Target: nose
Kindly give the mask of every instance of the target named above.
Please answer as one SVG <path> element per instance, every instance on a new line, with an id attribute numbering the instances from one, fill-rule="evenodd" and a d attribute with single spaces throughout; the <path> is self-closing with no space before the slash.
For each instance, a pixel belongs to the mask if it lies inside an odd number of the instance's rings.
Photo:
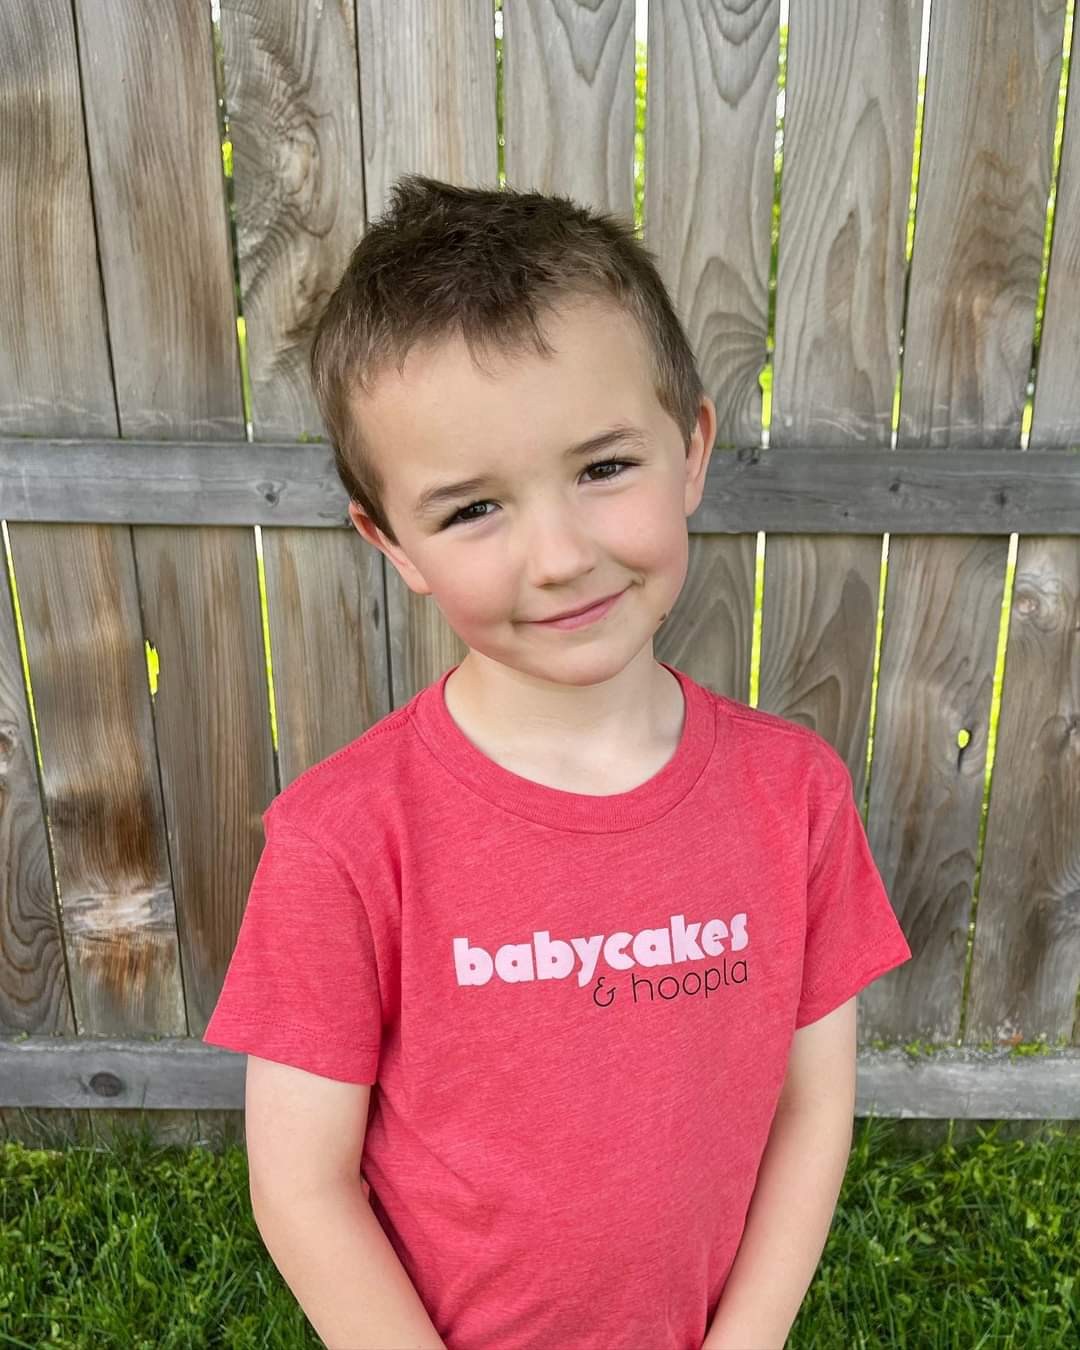
<path id="1" fill-rule="evenodd" d="M 570 582 L 593 569 L 599 555 L 598 546 L 588 531 L 584 519 L 562 500 L 557 500 L 546 506 L 535 508 L 530 514 L 523 532 L 523 544 L 525 568 L 530 584 L 538 589 L 554 587 Z"/>

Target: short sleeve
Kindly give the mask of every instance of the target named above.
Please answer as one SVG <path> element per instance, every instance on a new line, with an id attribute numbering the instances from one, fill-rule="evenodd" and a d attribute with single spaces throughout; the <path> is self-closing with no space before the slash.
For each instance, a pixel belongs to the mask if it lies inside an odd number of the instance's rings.
<path id="1" fill-rule="evenodd" d="M 881 975 L 910 959 L 913 954 L 901 929 L 876 866 L 854 798 L 851 774 L 842 758 L 833 750 L 830 757 L 843 778 L 840 797 L 808 875 L 806 903 L 806 928 L 802 988 L 795 1024 L 796 1030 L 828 1014 Z"/>
<path id="2" fill-rule="evenodd" d="M 273 803 L 264 814 L 265 843 L 250 888 L 246 906 L 220 994 L 202 1038 L 205 1043 L 295 1066 L 327 1078 L 356 1083 L 375 1083 L 381 1040 L 381 1006 L 374 944 L 363 900 L 346 869 L 320 844 L 288 820 Z"/>

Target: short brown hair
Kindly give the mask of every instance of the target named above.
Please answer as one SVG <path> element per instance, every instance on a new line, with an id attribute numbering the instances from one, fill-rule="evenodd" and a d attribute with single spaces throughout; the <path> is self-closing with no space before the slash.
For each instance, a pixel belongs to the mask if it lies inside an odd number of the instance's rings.
<path id="1" fill-rule="evenodd" d="M 703 390 L 694 355 L 655 264 L 655 255 L 639 241 L 629 220 L 583 207 L 567 197 L 515 190 L 463 187 L 416 174 L 405 174 L 390 188 L 391 208 L 367 227 L 316 326 L 310 354 L 311 379 L 320 414 L 333 446 L 336 470 L 350 497 L 394 545 L 398 543 L 383 508 L 384 481 L 365 442 L 352 396 L 370 391 L 379 373 L 392 361 L 401 375 L 410 348 L 462 335 L 477 368 L 483 368 L 477 351 L 552 353 L 538 322 L 539 313 L 590 296 L 617 303 L 637 321 L 652 351 L 656 399 L 680 427 L 687 448 L 697 422 Z"/>

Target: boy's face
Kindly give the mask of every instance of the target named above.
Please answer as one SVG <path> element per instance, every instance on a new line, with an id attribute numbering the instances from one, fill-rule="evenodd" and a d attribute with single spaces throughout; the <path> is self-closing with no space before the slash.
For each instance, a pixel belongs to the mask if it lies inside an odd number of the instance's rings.
<path id="1" fill-rule="evenodd" d="M 714 403 L 705 397 L 687 455 L 676 422 L 658 405 L 653 389 L 648 349 L 629 315 L 589 301 L 564 308 L 543 327 L 557 354 L 548 360 L 532 353 L 492 365 L 492 377 L 475 369 L 463 339 L 409 352 L 401 378 L 392 367 L 356 406 L 385 481 L 384 507 L 399 539 L 395 547 L 353 502 L 348 511 L 357 530 L 388 557 L 413 592 L 432 595 L 453 630 L 471 650 L 538 679 L 561 684 L 594 684 L 616 675 L 650 642 L 682 590 L 689 564 L 686 519 L 699 505 L 716 430 Z M 621 592 L 605 616 L 580 628 L 560 628 L 534 622 L 582 607 Z M 640 431 L 640 443 L 616 443 L 570 457 L 567 449 L 620 423 Z M 421 499 L 430 489 L 469 479 L 485 480 L 422 511 Z"/>

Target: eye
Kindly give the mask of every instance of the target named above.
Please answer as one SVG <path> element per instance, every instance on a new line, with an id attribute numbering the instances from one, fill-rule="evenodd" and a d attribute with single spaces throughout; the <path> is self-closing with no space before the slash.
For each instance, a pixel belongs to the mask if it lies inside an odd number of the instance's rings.
<path id="1" fill-rule="evenodd" d="M 605 476 L 599 480 L 593 481 L 607 481 L 616 477 L 621 476 L 621 470 L 627 467 L 631 467 L 639 461 L 631 460 L 607 460 L 605 461 L 597 461 L 589 464 L 583 472 L 589 473 L 594 469 L 612 467 L 619 471 Z"/>
<path id="2" fill-rule="evenodd" d="M 457 510 L 443 521 L 439 529 L 444 529 L 459 523 L 466 524 L 487 518 L 491 513 L 486 511 L 478 515 L 468 515 L 477 507 L 484 506 L 491 503 L 485 500 L 479 500 Z M 581 471 L 586 474 L 598 469 L 613 468 L 616 472 L 604 475 L 592 482 L 606 482 L 621 476 L 624 469 L 635 466 L 639 461 L 634 460 L 603 460 L 590 463 Z"/>
<path id="3" fill-rule="evenodd" d="M 467 523 L 484 518 L 488 513 L 486 512 L 479 516 L 466 514 L 476 507 L 488 504 L 482 501 L 477 501 L 457 510 L 442 522 L 440 529 L 445 529 L 458 523 Z"/>

